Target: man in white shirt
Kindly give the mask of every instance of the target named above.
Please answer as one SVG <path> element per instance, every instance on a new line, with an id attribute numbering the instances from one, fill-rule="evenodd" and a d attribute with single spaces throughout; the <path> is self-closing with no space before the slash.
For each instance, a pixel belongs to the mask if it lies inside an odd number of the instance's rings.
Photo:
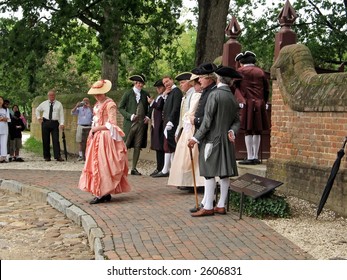
<path id="1" fill-rule="evenodd" d="M 52 141 L 54 154 L 54 158 L 58 161 L 64 161 L 61 157 L 60 150 L 59 133 L 59 129 L 64 129 L 64 114 L 63 107 L 61 103 L 55 99 L 57 93 L 53 90 L 51 90 L 47 93 L 48 99 L 40 104 L 36 109 L 36 116 L 38 120 L 41 125 L 42 131 L 43 155 L 45 161 L 51 161 L 50 146 L 50 138 L 52 134 Z"/>

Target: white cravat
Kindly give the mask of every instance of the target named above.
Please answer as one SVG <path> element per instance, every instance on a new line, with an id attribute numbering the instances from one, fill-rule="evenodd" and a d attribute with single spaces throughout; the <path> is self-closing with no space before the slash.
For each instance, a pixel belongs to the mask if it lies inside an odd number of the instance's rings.
<path id="1" fill-rule="evenodd" d="M 140 98 L 141 94 L 141 91 L 135 87 L 133 87 L 133 91 L 135 92 L 136 98 L 136 102 L 139 103 Z"/>

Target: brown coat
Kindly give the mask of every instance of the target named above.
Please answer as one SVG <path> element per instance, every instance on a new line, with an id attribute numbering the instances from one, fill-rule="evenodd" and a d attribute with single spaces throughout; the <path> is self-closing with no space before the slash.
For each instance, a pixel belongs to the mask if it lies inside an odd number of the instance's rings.
<path id="1" fill-rule="evenodd" d="M 239 68 L 238 71 L 243 77 L 240 81 L 236 82 L 236 87 L 235 96 L 238 102 L 245 104 L 244 108 L 240 109 L 240 114 L 241 124 L 240 128 L 249 131 L 260 132 L 269 129 L 269 123 L 266 111 L 266 104 L 268 100 L 269 94 L 269 85 L 264 72 L 261 68 L 251 65 L 253 66 L 244 66 Z"/>

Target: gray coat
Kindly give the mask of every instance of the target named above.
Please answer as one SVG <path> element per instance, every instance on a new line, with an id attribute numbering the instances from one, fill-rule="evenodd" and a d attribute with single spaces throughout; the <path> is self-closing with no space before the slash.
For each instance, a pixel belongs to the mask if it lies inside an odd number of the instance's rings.
<path id="1" fill-rule="evenodd" d="M 238 105 L 233 95 L 228 86 L 221 86 L 210 93 L 205 107 L 205 111 L 203 121 L 200 128 L 196 132 L 194 136 L 200 143 L 199 158 L 200 176 L 213 177 L 217 176 L 222 177 L 229 177 L 238 175 L 235 153 L 234 144 L 228 140 L 228 132 L 231 128 L 236 134 L 240 126 L 240 122 L 238 110 Z"/>

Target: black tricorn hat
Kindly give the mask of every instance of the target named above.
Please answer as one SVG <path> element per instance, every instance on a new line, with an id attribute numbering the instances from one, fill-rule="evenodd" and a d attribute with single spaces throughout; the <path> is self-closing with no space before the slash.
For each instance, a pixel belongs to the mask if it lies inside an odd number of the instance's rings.
<path id="1" fill-rule="evenodd" d="M 190 80 L 190 79 L 192 75 L 192 73 L 190 72 L 184 72 L 179 74 L 174 78 L 178 81 L 189 80 Z"/>
<path id="2" fill-rule="evenodd" d="M 191 72 L 192 74 L 196 75 L 200 75 L 201 69 L 200 71 L 199 67 L 197 67 L 191 70 Z"/>
<path id="3" fill-rule="evenodd" d="M 138 74 L 140 75 L 133 75 L 128 78 L 132 81 L 136 81 L 140 82 L 145 83 L 146 80 L 144 75 L 142 74 Z"/>
<path id="4" fill-rule="evenodd" d="M 220 76 L 232 78 L 242 78 L 242 76 L 236 70 L 231 67 L 225 66 L 219 66 L 214 72 L 218 75 Z"/>
<path id="5" fill-rule="evenodd" d="M 214 63 L 204 63 L 195 68 L 191 71 L 193 74 L 200 75 L 205 75 L 213 73 L 217 67 Z"/>
<path id="6" fill-rule="evenodd" d="M 154 85 L 152 86 L 157 87 L 164 87 L 164 83 L 163 85 L 162 79 L 158 80 L 154 83 Z"/>
<path id="7" fill-rule="evenodd" d="M 240 53 L 236 55 L 235 60 L 236 61 L 240 61 L 240 63 L 242 63 L 246 61 L 246 62 L 250 60 L 253 61 L 255 61 L 256 56 L 253 52 L 249 51 L 244 52 L 246 53 Z"/>

